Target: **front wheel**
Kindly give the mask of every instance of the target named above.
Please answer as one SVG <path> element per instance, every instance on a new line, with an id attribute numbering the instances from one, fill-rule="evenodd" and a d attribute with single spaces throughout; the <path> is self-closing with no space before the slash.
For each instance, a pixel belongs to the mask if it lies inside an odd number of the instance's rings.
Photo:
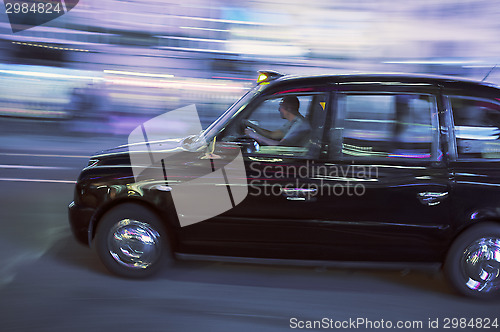
<path id="1" fill-rule="evenodd" d="M 98 225 L 94 244 L 99 257 L 108 270 L 117 275 L 130 278 L 142 278 L 150 276 L 157 272 L 165 262 L 171 260 L 169 242 L 163 227 L 158 217 L 150 210 L 140 205 L 127 203 L 115 207 L 103 215 Z"/>
<path id="2" fill-rule="evenodd" d="M 484 223 L 473 227 L 459 236 L 452 245 L 447 256 L 444 267 L 444 272 L 447 278 L 455 289 L 463 295 L 485 299 L 486 298 L 493 298 L 500 295 L 500 225 L 493 223 Z"/>

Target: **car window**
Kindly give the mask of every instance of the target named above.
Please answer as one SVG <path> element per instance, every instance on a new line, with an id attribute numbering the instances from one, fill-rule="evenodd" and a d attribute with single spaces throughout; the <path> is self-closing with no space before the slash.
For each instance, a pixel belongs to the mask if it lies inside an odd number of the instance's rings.
<path id="1" fill-rule="evenodd" d="M 205 143 L 209 143 L 227 124 L 229 121 L 237 116 L 239 112 L 243 110 L 247 105 L 249 101 L 263 89 L 263 86 L 259 85 L 250 90 L 242 97 L 238 100 L 232 105 L 217 119 L 205 130 L 201 134 L 199 137 L 199 140 Z"/>
<path id="2" fill-rule="evenodd" d="M 274 146 L 261 143 L 258 150 L 254 153 L 260 154 L 299 156 L 303 156 L 309 153 L 311 143 L 316 137 L 318 130 L 313 127 L 313 114 L 320 115 L 325 112 L 326 102 L 327 98 L 326 94 L 315 94 L 313 95 L 286 95 L 296 97 L 299 102 L 299 114 L 294 121 L 290 121 L 282 117 L 280 110 L 280 104 L 285 96 L 283 95 L 270 97 L 262 102 L 247 115 L 246 120 L 250 121 L 262 128 L 272 132 L 279 131 L 283 134 L 282 139 L 276 139 L 280 143 Z"/>
<path id="3" fill-rule="evenodd" d="M 341 149 L 340 154 L 342 158 L 385 158 L 408 158 L 431 159 L 433 147 L 437 145 L 437 135 L 435 135 L 437 126 L 436 100 L 434 96 L 421 94 L 341 94 L 338 99 L 338 108 L 344 116 L 341 129 Z M 332 139 L 338 139 L 337 135 L 333 135 Z M 339 142 L 332 142 L 333 145 Z"/>
<path id="4" fill-rule="evenodd" d="M 449 99 L 452 107 L 458 156 L 459 159 L 476 158 L 483 158 L 487 159 L 494 158 L 500 158 L 500 104 L 493 101 L 455 96 L 451 96 Z"/>

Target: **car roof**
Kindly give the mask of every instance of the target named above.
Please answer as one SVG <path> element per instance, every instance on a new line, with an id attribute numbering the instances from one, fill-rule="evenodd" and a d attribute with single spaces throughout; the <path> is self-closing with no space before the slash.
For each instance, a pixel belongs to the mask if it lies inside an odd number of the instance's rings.
<path id="1" fill-rule="evenodd" d="M 352 74 L 309 75 L 311 76 L 299 75 L 285 75 L 272 81 L 277 83 L 281 82 L 296 83 L 308 81 L 310 83 L 327 83 L 360 82 L 364 81 L 373 82 L 392 82 L 397 81 L 403 83 L 424 83 L 447 86 L 462 87 L 466 88 L 471 86 L 478 87 L 490 87 L 499 89 L 500 87 L 490 82 L 482 81 L 456 76 L 450 76 L 426 74 L 385 73 L 350 73 Z"/>

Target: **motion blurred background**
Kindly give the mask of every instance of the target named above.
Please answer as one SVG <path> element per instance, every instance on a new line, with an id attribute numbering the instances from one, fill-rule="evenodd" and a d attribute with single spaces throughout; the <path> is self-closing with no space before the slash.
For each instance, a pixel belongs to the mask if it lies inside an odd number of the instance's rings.
<path id="1" fill-rule="evenodd" d="M 490 71 L 487 81 L 500 82 L 500 68 L 492 70 L 499 60 L 500 8 L 495 0 L 411 0 L 407 1 L 329 0 L 292 1 L 166 0 L 82 0 L 68 13 L 43 25 L 13 34 L 4 9 L 0 15 L 0 135 L 40 134 L 125 136 L 138 124 L 163 112 L 194 103 L 198 108 L 204 127 L 220 114 L 255 82 L 257 69 L 270 69 L 292 74 L 312 74 L 358 72 L 404 72 L 458 75 L 482 80 Z"/>
<path id="2" fill-rule="evenodd" d="M 426 321 L 436 317 L 498 317 L 499 306 L 460 298 L 450 292 L 440 274 L 425 274 L 406 271 L 390 272 L 243 266 L 234 264 L 200 263 L 179 264 L 156 279 L 142 282 L 122 280 L 108 274 L 92 251 L 77 244 L 71 235 L 67 218 L 67 207 L 72 199 L 75 180 L 93 152 L 127 143 L 127 136 L 137 125 L 164 112 L 195 103 L 204 128 L 256 82 L 257 70 L 268 69 L 291 74 L 315 74 L 357 72 L 402 72 L 459 75 L 500 84 L 500 68 L 494 68 L 500 61 L 500 7 L 497 0 L 310 0 L 306 1 L 284 0 L 81 0 L 70 12 L 40 26 L 13 33 L 4 6 L 0 5 L 0 243 L 0 319 L 3 331 L 230 331 L 281 331 L 289 326 L 290 317 L 313 319 L 328 317 L 346 319 L 359 317 Z"/>

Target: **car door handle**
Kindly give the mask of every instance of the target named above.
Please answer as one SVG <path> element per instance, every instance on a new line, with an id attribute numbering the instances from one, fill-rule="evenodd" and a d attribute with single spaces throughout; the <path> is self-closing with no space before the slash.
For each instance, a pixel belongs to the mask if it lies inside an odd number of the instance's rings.
<path id="1" fill-rule="evenodd" d="M 283 190 L 282 188 L 282 193 L 286 198 L 287 200 L 294 201 L 316 201 L 316 197 L 315 197 L 317 190 L 316 188 L 284 188 Z"/>
<path id="2" fill-rule="evenodd" d="M 296 201 L 304 201 L 307 199 L 304 197 L 288 196 L 286 198 L 287 200 Z"/>
<path id="3" fill-rule="evenodd" d="M 447 192 L 421 192 L 417 194 L 417 197 L 422 204 L 429 206 L 434 206 L 439 204 L 447 197 L 449 193 Z"/>
<path id="4" fill-rule="evenodd" d="M 318 191 L 317 190 L 316 188 L 285 188 L 281 191 L 286 195 L 290 195 L 305 194 L 310 194 L 308 195 L 314 194 Z"/>

